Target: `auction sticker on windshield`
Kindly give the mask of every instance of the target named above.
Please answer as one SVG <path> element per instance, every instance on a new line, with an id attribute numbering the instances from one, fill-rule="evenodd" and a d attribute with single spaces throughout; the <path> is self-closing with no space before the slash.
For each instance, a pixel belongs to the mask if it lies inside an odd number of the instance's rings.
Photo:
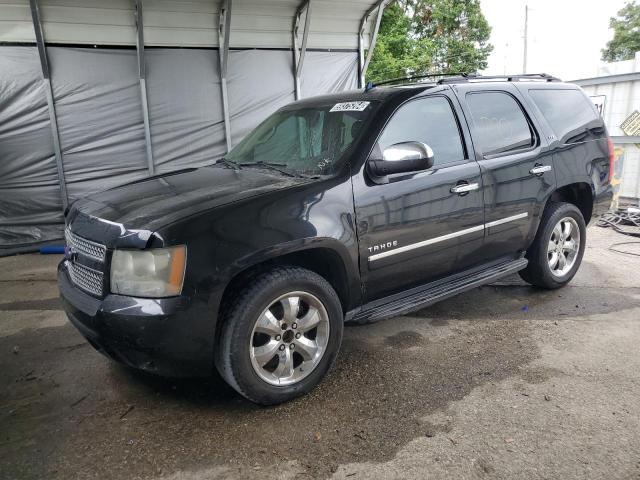
<path id="1" fill-rule="evenodd" d="M 362 111 L 366 109 L 370 102 L 366 101 L 355 101 L 351 102 L 343 102 L 335 104 L 331 109 L 330 112 L 347 111 Z"/>

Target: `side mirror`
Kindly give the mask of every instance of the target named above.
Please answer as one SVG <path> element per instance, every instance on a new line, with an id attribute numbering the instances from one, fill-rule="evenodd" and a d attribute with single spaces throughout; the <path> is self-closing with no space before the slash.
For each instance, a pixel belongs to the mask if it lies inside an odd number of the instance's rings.
<path id="1" fill-rule="evenodd" d="M 427 145 L 421 142 L 412 141 L 398 143 L 387 147 L 383 152 L 382 159 L 370 159 L 368 163 L 371 172 L 377 177 L 383 177 L 391 174 L 415 172 L 425 170 L 431 168 L 434 162 L 434 155 L 432 149 Z"/>

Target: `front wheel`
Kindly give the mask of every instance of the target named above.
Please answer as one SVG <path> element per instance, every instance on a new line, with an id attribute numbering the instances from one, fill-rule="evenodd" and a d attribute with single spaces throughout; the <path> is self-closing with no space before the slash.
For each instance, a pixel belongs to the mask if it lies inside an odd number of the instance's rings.
<path id="1" fill-rule="evenodd" d="M 520 272 L 522 278 L 533 285 L 543 288 L 552 289 L 559 288 L 567 284 L 577 272 L 583 257 L 586 241 L 586 225 L 581 212 L 574 204 L 553 202 L 547 205 L 543 214 L 539 228 L 533 243 L 528 251 L 526 256 L 529 261 L 528 267 Z"/>
<path id="2" fill-rule="evenodd" d="M 343 329 L 343 313 L 337 294 L 325 279 L 311 271 L 296 267 L 279 267 L 260 275 L 232 301 L 224 316 L 221 335 L 216 355 L 216 365 L 221 375 L 235 390 L 248 399 L 259 404 L 268 405 L 281 403 L 308 392 L 323 378 L 335 360 L 341 342 Z"/>

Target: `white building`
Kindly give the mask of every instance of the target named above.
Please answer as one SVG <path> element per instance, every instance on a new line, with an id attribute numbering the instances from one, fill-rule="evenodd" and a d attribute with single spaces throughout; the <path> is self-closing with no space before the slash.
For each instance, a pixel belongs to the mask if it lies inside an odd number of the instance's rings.
<path id="1" fill-rule="evenodd" d="M 597 77 L 571 81 L 581 86 L 601 110 L 609 132 L 616 146 L 618 168 L 616 170 L 620 180 L 620 187 L 618 193 L 620 202 L 638 204 L 640 200 L 640 52 L 637 52 L 634 59 L 625 61 L 603 64 L 599 67 Z"/>

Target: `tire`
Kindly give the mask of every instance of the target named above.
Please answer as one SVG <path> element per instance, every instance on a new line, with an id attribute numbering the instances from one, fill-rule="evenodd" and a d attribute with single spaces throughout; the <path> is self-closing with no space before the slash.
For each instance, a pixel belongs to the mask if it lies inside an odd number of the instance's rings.
<path id="1" fill-rule="evenodd" d="M 527 282 L 538 287 L 548 289 L 556 289 L 564 286 L 574 277 L 581 263 L 584 253 L 586 242 L 586 224 L 581 212 L 574 204 L 555 202 L 549 202 L 545 209 L 535 238 L 526 255 L 529 262 L 527 267 L 518 273 Z M 565 231 L 556 230 L 559 226 Z"/>
<path id="2" fill-rule="evenodd" d="M 338 353 L 342 338 L 344 319 L 340 301 L 335 291 L 325 279 L 313 272 L 299 267 L 277 267 L 258 276 L 230 302 L 223 315 L 223 322 L 215 357 L 216 368 L 228 384 L 248 400 L 261 405 L 272 405 L 282 403 L 307 393 L 319 383 L 332 366 Z"/>

